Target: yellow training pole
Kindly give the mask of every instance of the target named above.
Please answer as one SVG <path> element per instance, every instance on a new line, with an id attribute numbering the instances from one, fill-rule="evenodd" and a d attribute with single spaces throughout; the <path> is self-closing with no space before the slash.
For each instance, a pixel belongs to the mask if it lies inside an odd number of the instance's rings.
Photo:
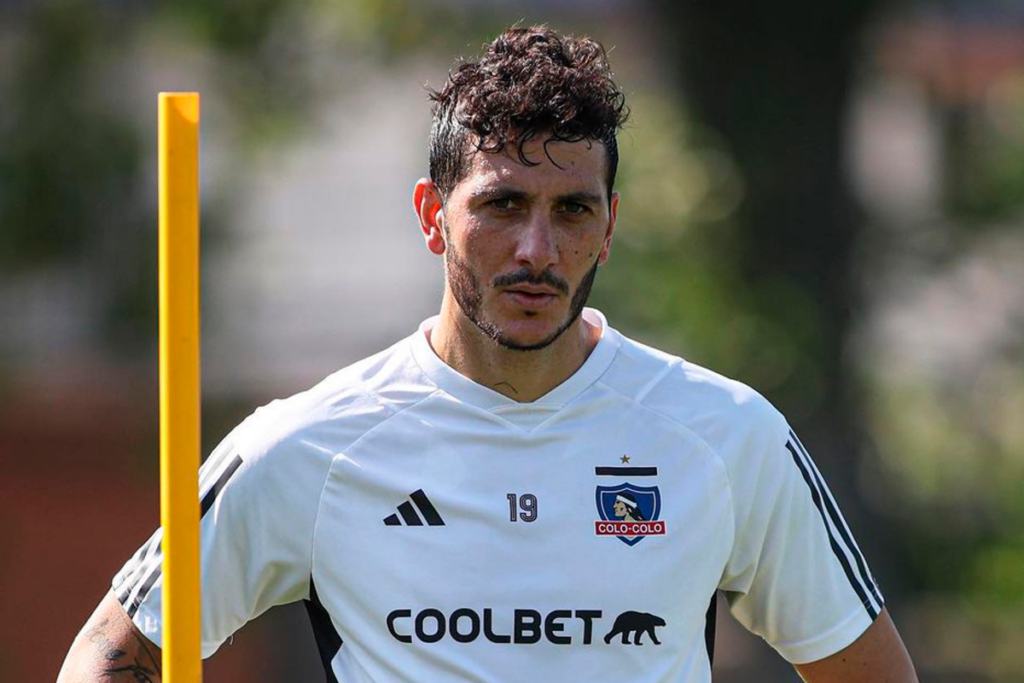
<path id="1" fill-rule="evenodd" d="M 162 680 L 166 683 L 197 683 L 201 682 L 198 465 L 200 448 L 199 311 L 199 206 L 198 169 L 199 93 L 159 93 L 159 196 L 160 444 L 161 521 L 163 529 L 163 586 L 162 599 L 163 639 Z"/>

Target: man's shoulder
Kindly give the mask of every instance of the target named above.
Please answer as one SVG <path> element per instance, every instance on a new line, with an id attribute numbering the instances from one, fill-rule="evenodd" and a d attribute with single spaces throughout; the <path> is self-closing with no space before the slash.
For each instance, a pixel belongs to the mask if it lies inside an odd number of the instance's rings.
<path id="1" fill-rule="evenodd" d="M 241 449 L 253 454 L 259 454 L 297 442 L 318 443 L 340 449 L 351 443 L 393 415 L 429 396 L 436 388 L 424 378 L 410 350 L 407 338 L 384 350 L 336 371 L 309 389 L 286 398 L 274 400 L 259 408 L 237 427 L 231 436 Z"/>
<path id="2" fill-rule="evenodd" d="M 679 424 L 720 454 L 731 449 L 729 444 L 760 438 L 775 438 L 786 430 L 786 420 L 764 396 L 748 385 L 690 361 L 624 337 L 614 366 L 607 375 L 606 384 L 650 410 Z"/>

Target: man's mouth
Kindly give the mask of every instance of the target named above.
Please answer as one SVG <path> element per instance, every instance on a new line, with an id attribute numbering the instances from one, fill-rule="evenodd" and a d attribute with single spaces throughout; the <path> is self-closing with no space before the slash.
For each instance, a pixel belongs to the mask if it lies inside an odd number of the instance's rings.
<path id="1" fill-rule="evenodd" d="M 541 308 L 550 304 L 557 299 L 558 293 L 548 288 L 542 287 L 521 285 L 523 286 L 515 286 L 505 290 L 504 294 L 508 295 L 516 304 L 526 308 L 535 309 Z"/>

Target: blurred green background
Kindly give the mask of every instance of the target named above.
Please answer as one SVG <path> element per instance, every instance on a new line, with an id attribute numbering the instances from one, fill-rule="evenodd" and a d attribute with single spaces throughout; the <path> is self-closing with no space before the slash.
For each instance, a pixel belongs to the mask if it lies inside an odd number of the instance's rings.
<path id="1" fill-rule="evenodd" d="M 420 245 L 410 203 L 412 182 L 425 173 L 429 106 L 423 84 L 441 85 L 455 56 L 472 56 L 502 28 L 517 21 L 595 36 L 606 45 L 633 114 L 620 140 L 622 209 L 612 259 L 599 276 L 593 301 L 625 333 L 755 386 L 789 416 L 824 471 L 885 593 L 924 682 L 1024 682 L 1024 286 L 1024 4 L 1010 0 L 863 0 L 748 3 L 725 0 L 604 1 L 286 0 L 148 2 L 10 1 L 0 4 L 0 570 L 5 619 L 0 620 L 0 681 L 53 680 L 71 640 L 121 564 L 158 523 L 157 469 L 155 103 L 159 90 L 200 90 L 203 95 L 204 446 L 207 450 L 255 406 L 305 388 L 332 371 L 406 335 L 438 306 L 442 267 Z M 207 680 L 291 681 L 324 679 L 303 610 L 293 606 L 275 610 L 243 630 L 207 664 Z M 798 678 L 767 646 L 722 618 L 715 681 L 794 681 Z"/>

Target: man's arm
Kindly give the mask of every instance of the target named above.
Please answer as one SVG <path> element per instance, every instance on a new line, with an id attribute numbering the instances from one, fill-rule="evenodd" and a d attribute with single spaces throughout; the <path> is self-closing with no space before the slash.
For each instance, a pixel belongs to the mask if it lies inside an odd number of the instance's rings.
<path id="1" fill-rule="evenodd" d="M 58 676 L 57 683 L 93 683 L 99 681 L 133 681 L 147 683 L 157 683 L 161 682 L 161 650 L 142 634 L 127 615 L 113 594 L 108 592 L 74 641 Z"/>
<path id="2" fill-rule="evenodd" d="M 811 663 L 796 665 L 797 672 L 808 683 L 917 683 L 918 679 L 908 653 L 887 611 L 884 607 L 880 614 L 862 635 L 850 645 L 833 655 Z"/>

